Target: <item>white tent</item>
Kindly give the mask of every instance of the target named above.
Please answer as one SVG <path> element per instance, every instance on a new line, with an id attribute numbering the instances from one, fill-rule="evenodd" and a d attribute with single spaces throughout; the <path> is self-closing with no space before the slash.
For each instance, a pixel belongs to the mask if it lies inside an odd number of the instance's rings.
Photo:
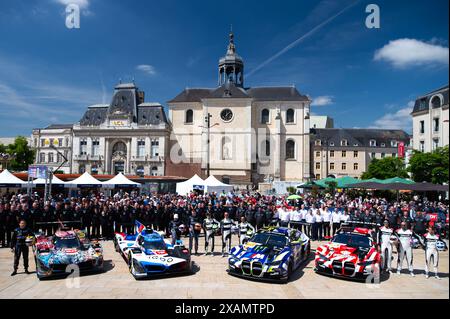
<path id="1" fill-rule="evenodd" d="M 87 172 L 85 172 L 81 176 L 67 183 L 72 185 L 69 186 L 78 187 L 102 187 L 103 183 L 95 178 Z"/>
<path id="2" fill-rule="evenodd" d="M 224 192 L 228 192 L 233 190 L 233 186 L 228 184 L 226 184 L 220 181 L 212 175 L 211 175 L 205 180 L 205 184 L 206 192 L 210 193 L 213 192 L 219 193 Z"/>
<path id="3" fill-rule="evenodd" d="M 17 188 L 26 187 L 26 182 L 18 178 L 11 173 L 6 169 L 0 173 L 0 187 Z"/>
<path id="4" fill-rule="evenodd" d="M 139 187 L 142 185 L 129 179 L 120 172 L 119 174 L 109 180 L 102 182 L 103 186 L 109 188 L 113 188 L 117 186 L 120 187 Z"/>
<path id="5" fill-rule="evenodd" d="M 196 174 L 188 180 L 183 182 L 180 182 L 176 184 L 176 192 L 180 195 L 185 195 L 190 193 L 194 188 L 196 186 L 204 187 L 205 183 L 205 181 Z"/>
<path id="6" fill-rule="evenodd" d="M 52 185 L 63 185 L 68 184 L 57 177 L 53 175 L 52 180 Z M 45 185 L 45 179 L 43 178 L 39 178 L 32 181 L 33 186 L 41 185 Z"/>

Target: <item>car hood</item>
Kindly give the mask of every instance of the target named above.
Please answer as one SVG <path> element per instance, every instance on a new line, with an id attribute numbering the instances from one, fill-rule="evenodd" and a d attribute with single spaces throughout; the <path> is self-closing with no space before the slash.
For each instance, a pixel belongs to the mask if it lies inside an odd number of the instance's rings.
<path id="1" fill-rule="evenodd" d="M 46 266 L 50 265 L 61 264 L 77 264 L 91 260 L 99 258 L 100 254 L 90 247 L 88 250 L 72 249 L 68 249 L 54 249 L 48 252 L 44 252 L 37 255 L 38 259 Z"/>
<path id="2" fill-rule="evenodd" d="M 270 263 L 275 261 L 287 259 L 289 256 L 290 251 L 286 248 L 278 248 L 259 244 L 252 242 L 246 243 L 248 244 L 238 246 L 232 253 L 233 256 L 241 260 L 245 260 L 246 259 L 254 261 L 258 261 L 262 263 Z"/>
<path id="3" fill-rule="evenodd" d="M 347 261 L 359 261 L 364 259 L 373 249 L 367 249 L 350 246 L 344 244 L 336 243 L 331 243 L 319 247 L 317 250 L 318 253 L 330 259 L 336 260 L 340 259 L 344 259 Z"/>

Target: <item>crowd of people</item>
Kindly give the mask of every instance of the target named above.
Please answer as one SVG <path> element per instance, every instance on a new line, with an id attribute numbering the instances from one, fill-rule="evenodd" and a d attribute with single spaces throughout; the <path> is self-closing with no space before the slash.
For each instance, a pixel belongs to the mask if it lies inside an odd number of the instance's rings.
<path id="1" fill-rule="evenodd" d="M 0 246 L 11 247 L 12 236 L 20 221 L 24 220 L 33 232 L 42 232 L 48 235 L 53 234 L 59 226 L 58 221 L 71 222 L 75 228 L 84 229 L 87 236 L 92 238 L 113 239 L 115 232 L 133 233 L 136 220 L 147 226 L 163 232 L 174 241 L 184 234 L 189 235 L 189 247 L 192 253 L 198 254 L 198 240 L 201 233 L 205 234 L 205 254 L 213 253 L 215 244 L 215 235 L 220 233 L 222 241 L 222 254 L 225 255 L 231 249 L 231 238 L 234 233 L 238 234 L 241 243 L 245 242 L 251 234 L 262 227 L 272 225 L 287 226 L 301 230 L 314 241 L 330 239 L 336 232 L 342 223 L 354 221 L 384 225 L 394 230 L 403 228 L 419 235 L 424 235 L 431 224 L 438 234 L 444 233 L 448 211 L 448 204 L 438 201 L 429 201 L 425 198 L 414 197 L 409 200 L 392 201 L 374 196 L 352 197 L 344 192 L 332 196 L 328 194 L 321 196 L 306 195 L 300 200 L 287 200 L 286 196 L 262 195 L 256 192 L 242 191 L 238 193 L 202 194 L 192 193 L 187 196 L 172 194 L 141 195 L 133 191 L 127 193 L 121 191 L 111 196 L 100 193 L 91 193 L 85 196 L 67 198 L 62 194 L 56 195 L 50 200 L 46 202 L 36 194 L 29 196 L 25 194 L 8 194 L 0 197 Z"/>

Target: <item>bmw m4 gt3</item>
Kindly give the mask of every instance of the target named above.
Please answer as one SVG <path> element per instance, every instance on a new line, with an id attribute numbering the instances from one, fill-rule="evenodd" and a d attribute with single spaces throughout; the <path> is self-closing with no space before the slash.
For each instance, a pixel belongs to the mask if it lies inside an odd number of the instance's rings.
<path id="1" fill-rule="evenodd" d="M 228 259 L 228 273 L 232 275 L 262 280 L 274 280 L 287 282 L 290 276 L 301 264 L 309 258 L 310 252 L 310 239 L 303 233 L 295 229 L 280 227 L 267 227 L 260 230 L 255 234 L 243 245 L 236 246 L 231 249 Z"/>

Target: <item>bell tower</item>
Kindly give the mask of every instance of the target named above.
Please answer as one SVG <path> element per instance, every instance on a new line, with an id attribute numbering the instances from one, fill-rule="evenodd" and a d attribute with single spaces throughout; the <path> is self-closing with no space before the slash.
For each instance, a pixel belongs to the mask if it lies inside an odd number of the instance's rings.
<path id="1" fill-rule="evenodd" d="M 218 81 L 218 85 L 221 86 L 230 82 L 232 82 L 239 87 L 243 87 L 244 83 L 244 64 L 242 59 L 236 52 L 236 48 L 234 42 L 234 35 L 232 31 L 230 31 L 229 38 L 229 42 L 227 50 L 226 55 L 219 60 Z"/>

